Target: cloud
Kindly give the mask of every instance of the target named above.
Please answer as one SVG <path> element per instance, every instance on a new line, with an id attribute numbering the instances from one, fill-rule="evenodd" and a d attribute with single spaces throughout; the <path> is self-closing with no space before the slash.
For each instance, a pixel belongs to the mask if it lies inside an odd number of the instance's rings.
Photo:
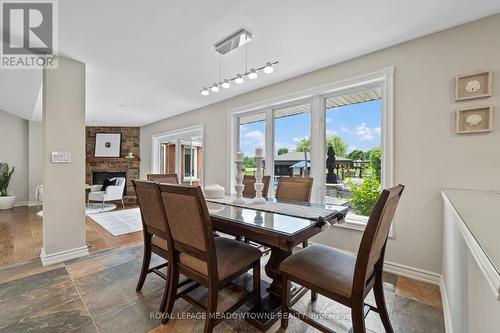
<path id="1" fill-rule="evenodd" d="M 348 129 L 344 124 L 341 124 L 340 127 L 340 131 L 343 132 L 347 132 L 349 131 L 349 127 Z"/>
<path id="2" fill-rule="evenodd" d="M 365 125 L 367 124 L 363 122 L 360 126 L 358 126 L 356 130 L 356 134 L 357 136 L 360 141 L 370 141 L 374 139 L 374 137 L 376 137 L 380 136 L 380 127 L 374 128 L 370 128 Z"/>
<path id="3" fill-rule="evenodd" d="M 242 136 L 245 138 L 263 141 L 265 137 L 263 132 L 256 130 L 252 130 L 254 131 L 245 131 Z"/>
<path id="4" fill-rule="evenodd" d="M 326 134 L 327 136 L 332 135 L 338 135 L 338 131 L 334 130 L 327 129 L 326 132 Z"/>
<path id="5" fill-rule="evenodd" d="M 306 136 L 301 138 L 298 137 L 294 137 L 292 140 L 295 142 L 299 142 L 303 140 L 303 139 L 307 139 L 310 137 Z"/>
<path id="6" fill-rule="evenodd" d="M 326 120 L 327 123 L 331 122 L 332 119 L 327 117 Z"/>

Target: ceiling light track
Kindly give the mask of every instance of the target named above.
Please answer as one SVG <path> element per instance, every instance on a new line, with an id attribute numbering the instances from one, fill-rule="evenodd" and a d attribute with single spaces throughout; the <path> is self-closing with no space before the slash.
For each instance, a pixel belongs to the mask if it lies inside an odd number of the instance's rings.
<path id="1" fill-rule="evenodd" d="M 274 66 L 280 62 L 278 60 L 273 62 L 268 62 L 263 66 L 256 68 L 251 68 L 250 71 L 245 71 L 245 73 L 239 74 L 229 79 L 219 80 L 218 84 L 217 82 L 205 87 L 201 90 L 201 94 L 205 96 L 209 96 L 210 92 L 216 93 L 220 91 L 219 87 L 226 88 L 224 89 L 230 88 L 232 82 L 239 84 L 243 84 L 246 77 L 250 79 L 256 79 L 259 72 L 263 72 L 266 74 L 271 74 L 274 70 Z"/>
<path id="2" fill-rule="evenodd" d="M 214 45 L 215 49 L 219 54 L 219 82 L 203 87 L 201 91 L 201 95 L 208 96 L 211 92 L 216 93 L 220 91 L 220 87 L 227 89 L 231 87 L 231 83 L 233 82 L 237 84 L 243 84 L 246 77 L 252 80 L 257 78 L 260 71 L 262 71 L 266 74 L 273 73 L 275 64 L 276 66 L 280 61 L 268 62 L 263 66 L 256 68 L 252 68 L 248 71 L 248 44 L 252 39 L 252 34 L 244 29 L 241 29 Z M 244 45 L 245 45 L 245 58 L 244 56 L 245 64 L 244 73 L 237 74 L 235 77 L 222 79 L 222 56 L 235 49 Z"/>

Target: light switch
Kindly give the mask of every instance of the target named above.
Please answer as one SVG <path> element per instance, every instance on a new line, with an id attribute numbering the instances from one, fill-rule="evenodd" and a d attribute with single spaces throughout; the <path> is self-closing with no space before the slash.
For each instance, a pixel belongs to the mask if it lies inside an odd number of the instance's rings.
<path id="1" fill-rule="evenodd" d="M 51 152 L 51 162 L 54 163 L 70 163 L 71 161 L 71 153 L 69 152 Z"/>

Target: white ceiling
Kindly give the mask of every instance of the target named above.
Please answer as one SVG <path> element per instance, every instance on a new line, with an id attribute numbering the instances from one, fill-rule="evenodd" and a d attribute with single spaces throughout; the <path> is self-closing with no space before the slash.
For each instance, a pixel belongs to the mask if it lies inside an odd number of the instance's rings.
<path id="1" fill-rule="evenodd" d="M 500 12 L 500 1 L 490 0 L 411 0 L 346 1 L 334 0 L 316 1 L 294 0 L 271 1 L 267 0 L 222 0 L 208 1 L 190 0 L 176 1 L 154 0 L 145 1 L 101 0 L 59 0 L 59 46 L 61 54 L 87 63 L 87 124 L 92 125 L 141 125 L 201 107 L 329 65 L 486 16 Z M 199 93 L 200 88 L 218 80 L 218 55 L 213 49 L 213 43 L 244 27 L 254 35 L 254 39 L 248 46 L 249 67 L 260 66 L 267 61 L 281 61 L 272 75 L 260 75 L 258 79 L 206 97 Z M 26 70 L 0 70 L 0 109 L 16 114 L 27 119 L 40 119 L 39 95 L 40 73 Z M 224 77 L 231 77 L 244 70 L 243 54 L 241 48 L 224 56 Z"/>

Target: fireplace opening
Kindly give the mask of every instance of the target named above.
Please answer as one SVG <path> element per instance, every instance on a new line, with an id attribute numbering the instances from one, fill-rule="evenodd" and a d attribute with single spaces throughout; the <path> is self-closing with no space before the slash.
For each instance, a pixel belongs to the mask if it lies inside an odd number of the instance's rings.
<path id="1" fill-rule="evenodd" d="M 105 179 L 109 179 L 113 178 L 120 177 L 127 179 L 127 173 L 125 172 L 92 172 L 92 184 L 95 185 L 101 185 L 103 184 Z M 123 195 L 127 195 L 127 186 L 125 186 Z"/>

